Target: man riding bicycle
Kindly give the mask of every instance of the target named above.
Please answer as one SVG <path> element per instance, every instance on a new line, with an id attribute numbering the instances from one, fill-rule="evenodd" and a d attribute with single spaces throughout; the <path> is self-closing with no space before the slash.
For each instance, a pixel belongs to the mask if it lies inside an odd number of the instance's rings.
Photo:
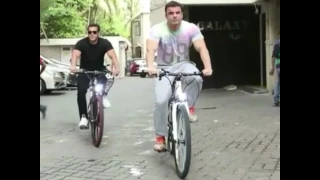
<path id="1" fill-rule="evenodd" d="M 201 33 L 199 28 L 194 24 L 183 20 L 183 8 L 181 4 L 175 1 L 171 1 L 166 4 L 165 9 L 166 17 L 167 21 L 154 25 L 151 29 L 150 36 L 147 40 L 147 61 L 150 75 L 158 73 L 158 71 L 153 64 L 155 59 L 154 54 L 157 52 L 156 62 L 159 68 L 175 73 L 182 72 L 188 73 L 199 72 L 195 65 L 190 62 L 189 57 L 189 49 L 192 43 L 197 51 L 199 52 L 204 65 L 204 70 L 202 71 L 205 76 L 210 76 L 212 73 L 211 60 L 202 34 Z M 167 124 L 166 126 L 168 107 L 168 101 L 171 95 L 171 89 L 170 82 L 172 82 L 173 78 L 162 78 L 162 80 L 155 78 L 155 87 L 156 103 L 154 115 L 154 122 L 156 137 L 156 142 L 154 148 L 157 151 L 162 151 L 165 147 L 165 137 L 167 137 Z M 184 77 L 182 81 L 185 87 L 185 91 L 188 97 L 188 101 L 190 114 L 190 122 L 196 122 L 197 118 L 194 107 L 199 93 L 202 88 L 202 78 L 199 76 L 191 76 L 189 77 Z"/>
<path id="2" fill-rule="evenodd" d="M 115 52 L 111 43 L 106 39 L 99 37 L 100 27 L 98 24 L 90 24 L 88 27 L 88 37 L 82 39 L 77 42 L 73 51 L 71 61 L 71 72 L 77 72 L 76 64 L 78 59 L 80 58 L 80 68 L 90 71 L 103 71 L 108 69 L 104 65 L 104 58 L 106 53 L 112 61 L 112 68 L 113 75 L 117 75 L 119 72 L 119 66 L 117 58 Z M 80 129 L 88 129 L 88 121 L 87 108 L 86 95 L 90 80 L 87 74 L 79 74 L 77 78 L 77 88 L 78 92 L 77 97 L 80 119 L 79 125 Z M 107 87 L 110 87 L 107 80 L 106 76 L 103 75 L 98 77 L 98 80 Z M 110 89 L 106 89 L 104 93 L 103 103 L 104 107 L 108 107 L 109 102 L 106 96 L 109 90 Z"/>

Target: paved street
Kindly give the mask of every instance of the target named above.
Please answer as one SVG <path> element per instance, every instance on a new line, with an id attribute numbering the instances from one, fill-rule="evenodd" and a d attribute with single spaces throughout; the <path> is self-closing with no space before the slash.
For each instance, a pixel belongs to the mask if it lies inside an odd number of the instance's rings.
<path id="1" fill-rule="evenodd" d="M 133 180 L 137 179 L 154 180 L 178 180 L 175 171 L 173 157 L 166 153 L 154 153 L 153 148 L 154 143 L 153 120 L 154 97 L 153 96 L 152 79 L 135 77 L 129 77 L 124 79 L 117 80 L 110 92 L 110 98 L 112 105 L 105 113 L 105 131 L 103 141 L 100 148 L 93 147 L 89 130 L 79 130 L 77 126 L 78 121 L 78 113 L 76 101 L 76 91 L 67 91 L 55 92 L 51 95 L 41 96 L 41 103 L 48 105 L 48 118 L 44 120 L 40 119 L 40 179 L 56 180 L 60 179 L 71 180 Z M 280 180 L 280 109 L 272 107 L 272 97 L 268 95 L 251 95 L 238 91 L 206 90 L 200 94 L 197 105 L 198 123 L 192 125 L 192 162 L 190 171 L 187 180 L 194 180 L 199 179 L 206 180 Z"/>

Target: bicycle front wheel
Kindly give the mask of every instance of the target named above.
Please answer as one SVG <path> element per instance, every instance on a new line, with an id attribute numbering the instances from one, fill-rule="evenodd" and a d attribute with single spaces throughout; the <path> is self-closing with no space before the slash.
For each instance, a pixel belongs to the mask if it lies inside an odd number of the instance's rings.
<path id="1" fill-rule="evenodd" d="M 191 130 L 190 126 L 189 115 L 185 105 L 179 105 L 177 108 L 177 141 L 174 146 L 175 146 L 175 150 L 174 154 L 176 170 L 177 175 L 182 179 L 184 179 L 188 174 L 190 166 L 191 158 Z"/>
<path id="2" fill-rule="evenodd" d="M 101 143 L 103 137 L 104 123 L 104 110 L 103 106 L 102 97 L 100 96 L 94 96 L 91 102 L 91 115 L 92 119 L 91 124 L 91 130 L 92 142 L 95 147 L 99 147 Z"/>

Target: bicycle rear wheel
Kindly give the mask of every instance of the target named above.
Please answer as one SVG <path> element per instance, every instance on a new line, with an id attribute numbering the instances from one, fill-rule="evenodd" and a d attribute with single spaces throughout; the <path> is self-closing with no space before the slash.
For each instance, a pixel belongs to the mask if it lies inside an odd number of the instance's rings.
<path id="1" fill-rule="evenodd" d="M 185 105 L 179 105 L 177 108 L 177 136 L 177 141 L 174 145 L 175 150 L 174 155 L 176 170 L 177 175 L 182 179 L 184 179 L 188 174 L 190 166 L 191 158 L 191 130 L 190 126 L 189 115 Z"/>
<path id="2" fill-rule="evenodd" d="M 101 96 L 94 96 L 91 102 L 91 113 L 92 121 L 90 121 L 91 129 L 92 142 L 95 147 L 99 147 L 101 143 L 103 137 L 104 123 L 104 110 Z"/>

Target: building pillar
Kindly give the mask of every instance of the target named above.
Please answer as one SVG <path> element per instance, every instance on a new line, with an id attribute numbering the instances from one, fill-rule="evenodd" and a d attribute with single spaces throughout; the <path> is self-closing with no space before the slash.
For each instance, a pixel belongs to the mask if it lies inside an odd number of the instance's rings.
<path id="1" fill-rule="evenodd" d="M 141 42 L 142 40 L 141 45 L 142 45 L 141 56 L 142 58 L 146 58 L 146 42 L 149 35 L 151 23 L 150 22 L 150 13 L 143 13 L 142 19 L 142 23 L 141 28 L 142 28 L 141 35 Z"/>
<path id="2" fill-rule="evenodd" d="M 266 62 L 266 66 L 267 88 L 270 93 L 274 87 L 275 81 L 276 76 L 271 76 L 270 77 L 269 72 L 271 68 L 272 58 L 272 54 L 274 43 L 279 37 L 280 27 L 280 6 L 276 5 L 276 1 L 272 0 L 267 4 L 266 25 Z"/>

